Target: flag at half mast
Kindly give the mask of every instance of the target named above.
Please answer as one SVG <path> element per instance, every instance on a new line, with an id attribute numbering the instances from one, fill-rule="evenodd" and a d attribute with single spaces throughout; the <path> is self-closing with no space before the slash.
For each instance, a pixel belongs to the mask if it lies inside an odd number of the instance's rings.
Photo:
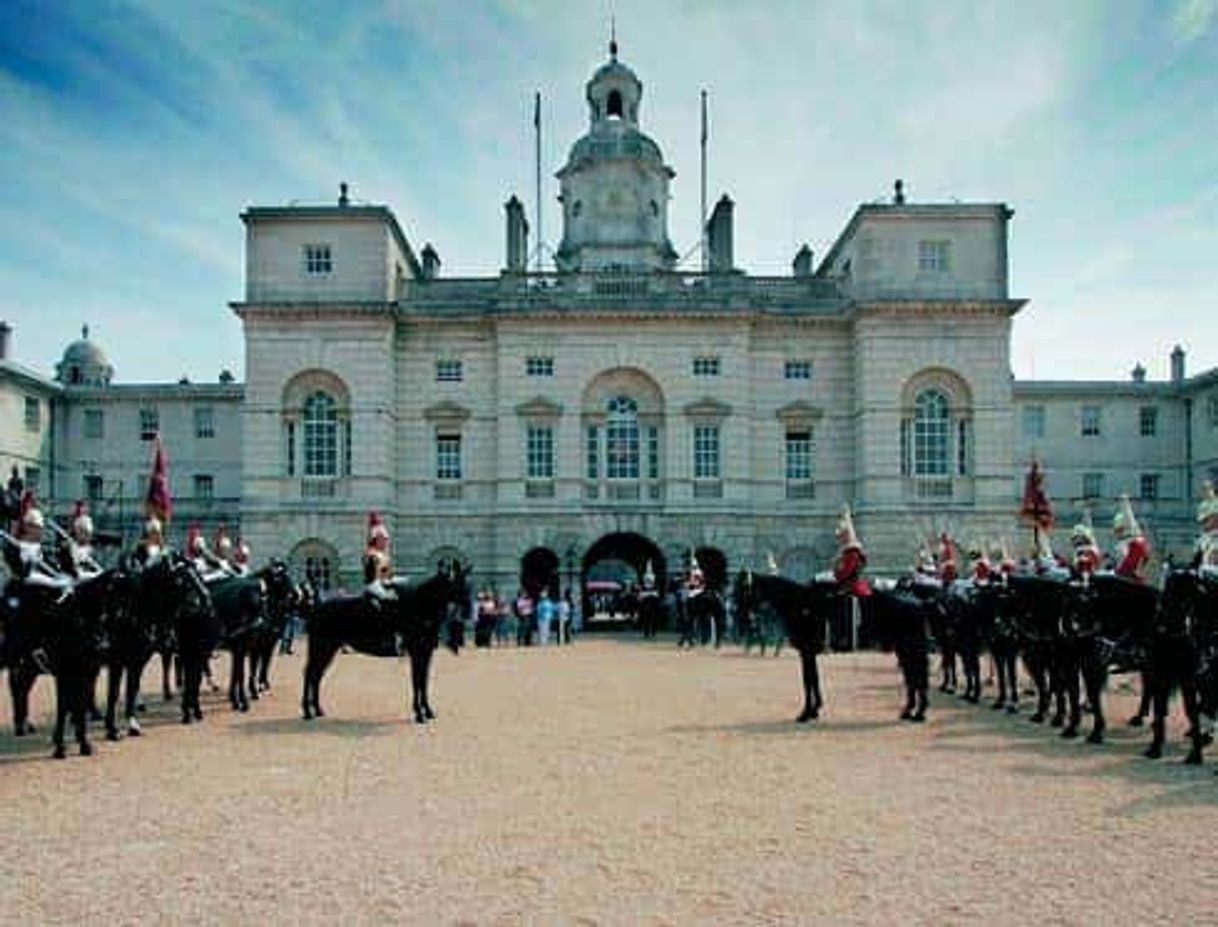
<path id="1" fill-rule="evenodd" d="M 159 434 L 155 440 L 154 454 L 145 503 L 145 515 L 155 517 L 166 526 L 172 513 L 172 498 L 170 493 L 167 458 Z"/>

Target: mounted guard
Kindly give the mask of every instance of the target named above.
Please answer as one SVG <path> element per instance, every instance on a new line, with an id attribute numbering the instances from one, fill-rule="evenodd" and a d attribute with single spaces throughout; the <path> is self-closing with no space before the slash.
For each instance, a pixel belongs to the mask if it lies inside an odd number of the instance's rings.
<path id="1" fill-rule="evenodd" d="M 1113 531 L 1116 542 L 1114 557 L 1115 562 L 1114 573 L 1118 576 L 1140 583 L 1146 583 L 1145 572 L 1150 553 L 1150 546 L 1134 514 L 1128 494 L 1122 494 L 1118 507 L 1113 519 Z"/>
<path id="2" fill-rule="evenodd" d="M 864 598 L 872 596 L 872 589 L 862 574 L 867 561 L 866 553 L 858 537 L 854 526 L 850 509 L 848 505 L 844 507 L 835 531 L 835 539 L 838 545 L 838 553 L 833 565 L 832 574 L 840 594 Z"/>
<path id="3" fill-rule="evenodd" d="M 1199 531 L 1196 543 L 1194 561 L 1196 568 L 1203 573 L 1210 576 L 1218 574 L 1218 498 L 1213 483 L 1208 479 L 1202 482 L 1201 497 L 1198 503 L 1196 515 Z"/>
<path id="4" fill-rule="evenodd" d="M 93 546 L 93 523 L 84 500 L 77 500 L 70 521 L 71 530 L 65 538 L 66 550 L 66 563 L 69 572 L 75 576 L 78 582 L 94 578 L 102 573 L 103 569 L 94 557 Z"/>
<path id="5" fill-rule="evenodd" d="M 364 559 L 365 592 L 374 605 L 382 601 L 392 600 L 396 598 L 396 593 L 391 584 L 393 576 L 390 555 L 390 535 L 381 515 L 375 511 L 369 511 L 368 516 L 368 527 L 367 542 Z"/>

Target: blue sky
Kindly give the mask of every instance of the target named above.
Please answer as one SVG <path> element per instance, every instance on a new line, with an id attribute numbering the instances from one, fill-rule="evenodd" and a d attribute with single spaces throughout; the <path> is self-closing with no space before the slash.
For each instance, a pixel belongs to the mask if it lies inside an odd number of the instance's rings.
<path id="1" fill-rule="evenodd" d="M 1012 364 L 1018 378 L 1124 378 L 1138 360 L 1162 379 L 1175 342 L 1189 351 L 1189 372 L 1218 365 L 1218 338 L 1213 337 L 1218 223 L 1218 0 L 1028 2 L 804 0 L 767 3 L 607 0 L 414 2 L 5 0 L 0 9 L 0 315 L 15 327 L 13 357 L 46 374 L 86 321 L 123 381 L 213 380 L 222 367 L 244 375 L 242 331 L 226 305 L 243 294 L 243 228 L 237 216 L 246 206 L 331 201 L 343 179 L 356 199 L 390 205 L 415 247 L 434 242 L 448 275 L 496 273 L 503 262 L 503 201 L 516 192 L 533 213 L 532 93 L 543 92 L 544 232 L 551 244 L 559 237 L 554 174 L 586 124 L 583 84 L 605 57 L 610 6 L 616 15 L 621 56 L 645 82 L 640 119 L 676 171 L 669 227 L 678 251 L 685 254 L 697 238 L 699 91 L 710 92 L 709 197 L 726 192 L 736 201 L 736 263 L 753 274 L 786 274 L 801 242 L 822 256 L 859 204 L 890 196 L 893 178 L 903 177 L 912 201 L 1005 201 L 1017 211 L 1011 227 L 1011 293 L 1031 301 L 1015 322 Z"/>

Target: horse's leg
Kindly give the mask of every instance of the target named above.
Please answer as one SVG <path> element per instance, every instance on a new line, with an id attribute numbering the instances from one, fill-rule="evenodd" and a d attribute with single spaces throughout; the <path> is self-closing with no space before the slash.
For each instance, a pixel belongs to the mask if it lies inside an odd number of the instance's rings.
<path id="1" fill-rule="evenodd" d="M 35 733 L 35 727 L 29 720 L 29 694 L 36 678 L 36 673 L 28 669 L 23 661 L 19 661 L 9 669 L 9 685 L 14 711 L 14 732 L 17 737 Z"/>
<path id="2" fill-rule="evenodd" d="M 52 736 L 54 748 L 53 756 L 57 759 L 64 759 L 66 755 L 63 736 L 64 732 L 65 717 L 67 713 L 69 696 L 61 677 L 62 668 L 58 667 L 55 677 L 56 701 L 56 720 Z"/>
<path id="3" fill-rule="evenodd" d="M 132 653 L 126 662 L 125 671 L 126 675 L 125 688 L 125 709 L 127 725 L 127 732 L 129 736 L 139 736 L 143 733 L 137 717 L 142 673 L 151 654 L 145 650 Z"/>
<path id="4" fill-rule="evenodd" d="M 96 694 L 97 684 L 101 674 L 102 664 L 101 660 L 91 661 L 84 673 L 82 693 L 86 701 L 86 708 L 89 720 L 97 721 L 103 719 L 103 715 L 98 707 Z"/>
<path id="5" fill-rule="evenodd" d="M 915 688 L 912 676 L 912 667 L 910 661 L 910 655 L 906 653 L 902 645 L 899 645 L 896 653 L 898 665 L 906 695 L 906 701 L 903 709 L 899 716 L 900 720 L 912 720 L 916 701 Z"/>
<path id="6" fill-rule="evenodd" d="M 162 669 L 162 695 L 164 701 L 172 701 L 174 698 L 174 693 L 171 681 L 171 672 L 173 669 L 173 655 L 171 651 L 167 650 L 162 650 L 160 654 Z"/>
<path id="7" fill-rule="evenodd" d="M 1189 723 L 1190 749 L 1183 762 L 1189 765 L 1198 765 L 1202 763 L 1203 755 L 1204 739 L 1199 710 L 1198 696 L 1195 676 L 1189 667 L 1182 675 L 1180 683 L 1181 695 L 1186 716 Z"/>
<path id="8" fill-rule="evenodd" d="M 1098 654 L 1094 654 L 1088 662 L 1089 666 L 1084 669 L 1084 680 L 1087 687 L 1087 697 L 1092 707 L 1093 719 L 1092 731 L 1087 738 L 1087 743 L 1102 744 L 1106 727 L 1106 721 L 1103 711 L 1102 699 L 1106 681 L 1107 671 L 1106 665 Z"/>
<path id="9" fill-rule="evenodd" d="M 95 679 L 83 665 L 76 665 L 69 674 L 71 699 L 70 705 L 79 752 L 81 756 L 90 756 L 93 752 L 87 736 L 87 725 L 92 683 Z"/>
<path id="10" fill-rule="evenodd" d="M 426 722 L 426 718 L 423 712 L 422 691 L 422 674 L 418 655 L 412 650 L 410 654 L 410 661 L 412 696 L 412 710 L 416 724 L 422 724 Z"/>
<path id="11" fill-rule="evenodd" d="M 315 717 L 325 717 L 320 702 L 320 686 L 322 678 L 340 647 L 338 642 L 323 638 L 312 633 L 308 639 L 308 648 L 305 672 L 305 692 L 302 704 L 306 720 Z"/>
<path id="12" fill-rule="evenodd" d="M 819 677 L 815 651 L 810 649 L 800 650 L 802 683 L 805 697 L 803 709 L 795 721 L 802 723 L 817 719 L 822 702 L 819 689 Z"/>
<path id="13" fill-rule="evenodd" d="M 1070 739 L 1077 736 L 1081 720 L 1081 707 L 1080 676 L 1082 672 L 1081 661 L 1077 660 L 1078 651 L 1072 649 L 1065 674 L 1062 680 L 1069 709 L 1069 722 L 1060 733 L 1063 738 Z"/>
<path id="14" fill-rule="evenodd" d="M 122 680 L 123 664 L 119 653 L 112 651 L 109 658 L 107 668 L 107 693 L 105 717 L 105 735 L 107 740 L 117 741 L 119 737 L 116 722 L 116 712 L 120 685 Z"/>
<path id="15" fill-rule="evenodd" d="M 435 719 L 436 715 L 430 704 L 429 697 L 430 670 L 435 651 L 433 647 L 425 647 L 420 659 L 422 674 L 422 705 L 425 718 L 429 721 Z"/>
<path id="16" fill-rule="evenodd" d="M 1138 709 L 1135 715 L 1128 720 L 1128 726 L 1139 727 L 1143 725 L 1146 718 L 1151 713 L 1153 693 L 1153 684 L 1150 667 L 1142 670 L 1140 674 L 1141 686 L 1141 695 Z"/>
<path id="17" fill-rule="evenodd" d="M 1150 759 L 1159 759 L 1162 755 L 1165 733 L 1165 723 L 1170 693 L 1170 681 L 1163 665 L 1159 665 L 1153 675 L 1152 698 L 1153 713 L 1152 724 L 1152 742 L 1144 752 L 1144 756 Z"/>

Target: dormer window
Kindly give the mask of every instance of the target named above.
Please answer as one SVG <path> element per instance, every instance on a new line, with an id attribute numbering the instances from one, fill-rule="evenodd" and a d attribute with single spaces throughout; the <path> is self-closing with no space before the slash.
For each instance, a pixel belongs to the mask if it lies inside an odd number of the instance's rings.
<path id="1" fill-rule="evenodd" d="M 622 118 L 623 114 L 623 101 L 620 91 L 615 89 L 610 92 L 607 101 L 607 114 L 609 118 Z"/>

